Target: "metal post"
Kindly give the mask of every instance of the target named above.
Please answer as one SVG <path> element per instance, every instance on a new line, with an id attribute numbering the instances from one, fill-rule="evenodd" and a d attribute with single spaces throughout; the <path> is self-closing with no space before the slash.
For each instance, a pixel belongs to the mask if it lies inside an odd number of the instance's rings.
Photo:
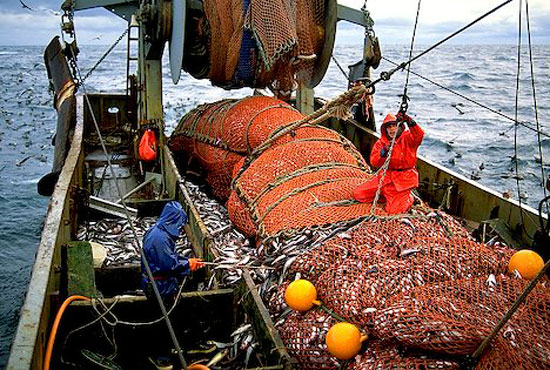
<path id="1" fill-rule="evenodd" d="M 314 111 L 314 90 L 307 87 L 304 83 L 300 83 L 298 88 L 296 92 L 296 104 L 297 108 L 301 113 L 305 115 L 311 115 Z"/>
<path id="2" fill-rule="evenodd" d="M 162 95 L 162 64 L 161 57 L 153 59 L 148 59 L 147 54 L 146 27 L 140 23 L 139 34 L 139 52 L 138 69 L 139 73 L 138 78 L 138 127 L 147 124 L 153 124 L 157 127 L 159 132 L 158 159 L 160 164 L 162 177 L 161 194 L 164 190 L 165 179 L 164 156 L 164 121 Z"/>

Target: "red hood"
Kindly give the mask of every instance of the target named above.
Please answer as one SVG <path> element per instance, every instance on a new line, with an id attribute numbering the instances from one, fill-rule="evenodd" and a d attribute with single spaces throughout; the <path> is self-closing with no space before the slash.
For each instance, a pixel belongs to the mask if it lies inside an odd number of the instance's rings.
<path id="1" fill-rule="evenodd" d="M 383 122 L 380 129 L 381 133 L 381 139 L 385 144 L 387 143 L 391 143 L 391 139 L 389 137 L 387 133 L 386 128 L 389 122 Z M 401 138 L 400 137 L 403 132 L 405 127 L 404 123 L 401 123 L 397 132 L 397 137 L 396 141 L 397 141 Z"/>

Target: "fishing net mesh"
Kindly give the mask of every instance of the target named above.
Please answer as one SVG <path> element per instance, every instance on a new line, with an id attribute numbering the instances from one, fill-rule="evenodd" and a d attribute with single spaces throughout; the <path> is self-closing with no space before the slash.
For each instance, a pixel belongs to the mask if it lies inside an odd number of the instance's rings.
<path id="1" fill-rule="evenodd" d="M 359 219 L 368 214 L 370 205 L 356 202 L 353 197 L 353 190 L 372 176 L 364 159 L 348 140 L 334 131 L 323 127 L 305 125 L 277 139 L 251 163 L 245 164 L 244 157 L 251 154 L 281 129 L 303 118 L 301 114 L 286 103 L 272 97 L 254 96 L 237 101 L 229 100 L 204 105 L 189 113 L 181 120 L 168 144 L 173 151 L 185 151 L 198 160 L 207 173 L 207 180 L 216 196 L 227 201 L 227 205 L 230 216 L 239 229 L 248 236 L 260 235 L 265 237 L 288 231 Z"/>
<path id="2" fill-rule="evenodd" d="M 370 342 L 365 352 L 357 356 L 348 368 L 351 370 L 371 370 L 390 369 L 425 370 L 431 369 L 450 370 L 460 370 L 459 364 L 455 361 L 447 359 L 438 359 L 431 356 L 422 355 L 405 350 L 394 341 L 388 340 L 375 340 Z"/>
<path id="3" fill-rule="evenodd" d="M 328 314 L 319 310 L 314 310 L 303 314 L 296 312 L 290 313 L 285 319 L 284 323 L 278 327 L 280 335 L 290 355 L 298 360 L 301 369 L 321 370 L 336 369 L 340 366 L 337 359 L 330 355 L 325 344 L 325 338 L 328 331 L 337 321 Z"/>
<path id="4" fill-rule="evenodd" d="M 325 0 L 204 0 L 204 8 L 210 31 L 209 49 L 210 55 L 210 80 L 218 85 L 230 88 L 243 86 L 258 87 L 272 86 L 278 90 L 285 91 L 292 90 L 294 81 L 307 82 L 311 79 L 317 57 L 324 46 L 325 28 Z M 254 78 L 242 78 L 244 70 L 248 70 L 244 75 L 250 75 Z"/>
<path id="5" fill-rule="evenodd" d="M 185 116 L 170 140 L 171 150 L 184 150 L 195 156 L 208 172 L 208 183 L 227 199 L 228 212 L 233 223 L 246 235 L 256 237 L 259 246 L 272 240 L 284 244 L 284 239 L 338 226 L 340 231 L 319 243 L 304 245 L 288 268 L 287 279 L 298 275 L 311 281 L 326 308 L 369 333 L 372 338 L 350 365 L 353 369 L 405 368 L 410 369 L 456 369 L 459 365 L 447 357 L 471 354 L 489 333 L 526 286 L 524 281 L 508 274 L 508 262 L 514 250 L 499 244 L 488 245 L 474 241 L 464 227 L 448 214 L 417 203 L 406 215 L 388 215 L 380 208 L 369 218 L 371 204 L 357 203 L 353 198 L 353 189 L 373 176 L 360 154 L 344 137 L 326 128 L 305 125 L 275 140 L 264 150 L 257 152 L 277 132 L 304 117 L 284 103 L 272 98 L 252 97 L 238 101 L 223 101 L 203 106 Z M 477 369 L 503 369 L 508 361 L 520 369 L 548 368 L 550 364 L 550 294 L 545 280 L 522 306 L 482 357 Z M 282 315 L 278 328 L 289 353 L 296 358 L 303 369 L 337 369 L 340 363 L 327 353 L 323 338 L 335 319 L 318 308 L 303 314 L 293 312 L 285 316 L 284 291 L 289 282 L 283 279 L 263 297 L 274 317 Z M 279 257 L 277 246 L 263 256 Z M 341 232 L 341 225 L 348 225 L 347 231 Z"/>
<path id="6" fill-rule="evenodd" d="M 485 337 L 489 335 L 508 308 L 512 305 L 527 283 L 520 279 L 498 274 L 493 281 L 488 281 L 485 276 L 474 277 L 420 286 L 389 298 L 385 307 L 378 314 L 375 321 L 375 331 L 381 337 L 394 337 L 401 343 L 416 348 L 449 354 L 465 355 L 473 353 Z M 529 296 L 524 306 L 510 319 L 501 332 L 502 339 L 512 339 L 509 343 L 523 349 L 532 348 L 540 339 L 526 333 L 520 335 L 521 330 L 531 330 L 532 323 L 525 327 L 517 326 L 520 322 L 527 323 L 525 316 L 529 319 L 545 321 L 543 310 L 548 308 L 548 295 L 545 286 L 541 285 Z M 546 356 L 550 349 L 546 345 Z M 548 322 L 541 325 L 546 327 Z"/>

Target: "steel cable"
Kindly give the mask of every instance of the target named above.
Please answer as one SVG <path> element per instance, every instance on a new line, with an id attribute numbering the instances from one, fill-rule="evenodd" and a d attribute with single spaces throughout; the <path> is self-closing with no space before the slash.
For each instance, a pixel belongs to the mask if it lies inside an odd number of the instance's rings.
<path id="1" fill-rule="evenodd" d="M 515 94 L 515 110 L 514 121 L 518 122 L 519 95 L 520 85 L 521 63 L 521 55 L 522 33 L 522 0 L 519 0 L 518 25 L 517 59 L 516 81 Z M 522 226 L 524 226 L 524 218 L 522 204 L 521 190 L 519 174 L 518 157 L 518 124 L 516 123 L 514 129 L 514 164 L 515 174 L 517 193 L 520 211 L 520 215 Z"/>
<path id="2" fill-rule="evenodd" d="M 516 121 L 514 118 L 486 105 L 452 89 L 441 84 L 418 73 L 412 70 L 410 72 L 414 75 L 440 88 L 461 98 L 465 100 L 489 111 L 523 127 L 535 132 L 540 133 L 542 136 L 550 138 L 550 134 L 536 128 L 530 126 L 528 122 L 524 121 Z M 382 56 L 382 59 L 394 65 L 399 65 L 395 62 L 386 57 Z"/>
<path id="3" fill-rule="evenodd" d="M 118 181 L 115 181 L 115 186 L 123 207 L 123 209 L 136 243 L 141 254 L 141 258 L 156 298 L 159 305 L 173 343 L 176 348 L 177 355 L 184 370 L 187 370 L 187 365 L 182 353 L 182 351 L 168 315 L 163 301 L 144 252 L 132 222 L 131 223 L 131 218 Z M 106 148 L 104 140 L 100 130 L 99 125 L 95 116 L 92 105 L 87 94 L 85 85 L 82 82 L 81 85 L 86 103 L 90 112 L 93 123 L 103 152 L 106 158 L 111 174 L 114 179 L 117 179 L 112 165 L 111 158 Z M 82 81 L 80 68 L 76 62 L 76 57 L 71 47 L 71 52 L 75 67 L 80 81 Z"/>
<path id="4" fill-rule="evenodd" d="M 126 28 L 125 30 L 115 41 L 98 60 L 86 74 L 78 83 L 80 85 L 86 81 L 87 79 L 111 52 L 126 35 L 129 31 L 129 28 Z"/>
<path id="5" fill-rule="evenodd" d="M 542 142 L 540 132 L 540 127 L 538 115 L 538 110 L 536 94 L 534 65 L 533 58 L 531 35 L 530 20 L 529 11 L 528 0 L 525 0 L 526 19 L 528 40 L 531 81 L 532 93 L 534 109 L 535 119 L 538 134 L 537 135 L 538 147 L 540 158 L 541 178 L 541 182 L 543 190 L 544 195 L 545 199 L 547 195 L 546 190 L 545 183 L 544 158 L 543 153 Z M 547 209 L 548 212 L 548 206 Z"/>
<path id="6" fill-rule="evenodd" d="M 403 91 L 402 102 L 400 107 L 400 111 L 404 113 L 408 110 L 408 103 L 409 99 L 408 94 L 408 88 L 410 73 L 410 68 L 411 62 L 407 66 L 406 80 L 405 81 Z M 414 49 L 414 44 L 416 33 L 418 23 L 421 4 L 421 0 L 418 0 L 417 10 L 416 15 L 410 46 L 409 53 L 409 59 L 411 61 Z"/>

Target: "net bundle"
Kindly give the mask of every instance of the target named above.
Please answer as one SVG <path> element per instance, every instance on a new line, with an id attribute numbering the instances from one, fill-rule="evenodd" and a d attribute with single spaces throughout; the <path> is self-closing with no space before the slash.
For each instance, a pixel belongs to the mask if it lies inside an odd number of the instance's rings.
<path id="1" fill-rule="evenodd" d="M 390 298 L 375 319 L 375 332 L 382 338 L 394 338 L 402 344 L 415 348 L 448 354 L 465 355 L 473 353 L 481 343 L 483 339 L 489 335 L 498 322 L 524 289 L 527 282 L 516 277 L 499 274 L 490 280 L 483 276 L 454 280 L 420 286 Z M 510 350 L 519 349 L 523 354 L 522 358 L 531 362 L 548 363 L 550 351 L 548 335 L 543 330 L 548 329 L 548 316 L 550 301 L 546 283 L 542 283 L 528 297 L 525 303 L 506 324 L 493 346 L 508 346 Z"/>
<path id="2" fill-rule="evenodd" d="M 218 197 L 228 200 L 227 206 L 231 218 L 237 227 L 248 236 L 259 235 L 263 237 L 272 236 L 281 232 L 363 218 L 370 210 L 369 205 L 356 202 L 353 197 L 353 190 L 372 176 L 366 163 L 360 154 L 347 139 L 330 129 L 306 124 L 276 139 L 250 163 L 245 163 L 245 158 L 271 139 L 276 132 L 305 117 L 289 105 L 275 98 L 260 96 L 255 96 L 236 101 L 229 100 L 204 105 L 188 113 L 180 122 L 169 142 L 172 151 L 185 151 L 195 157 L 207 172 L 207 180 Z M 229 190 L 232 180 L 235 186 Z"/>
<path id="3" fill-rule="evenodd" d="M 408 245 L 420 238 L 431 238 L 443 243 L 456 237 L 466 242 L 470 237 L 467 231 L 455 220 L 442 212 L 429 212 L 425 215 L 393 217 L 383 217 L 373 218 L 360 224 L 347 232 L 337 235 L 322 245 L 308 250 L 301 254 L 292 266 L 293 272 L 298 273 L 316 283 L 320 275 L 330 267 L 335 266 L 343 259 L 350 257 L 372 260 L 377 259 L 382 261 L 399 257 L 403 254 L 414 253 L 414 248 Z"/>
<path id="4" fill-rule="evenodd" d="M 314 71 L 315 63 L 323 48 L 325 36 L 325 0 L 203 0 L 204 8 L 209 30 L 210 79 L 214 84 L 228 88 L 236 88 L 245 86 L 262 88 L 268 86 L 280 91 L 287 95 L 293 88 L 295 81 L 307 83 L 311 80 Z"/>
<path id="5" fill-rule="evenodd" d="M 356 202 L 353 197 L 353 190 L 372 176 L 367 170 L 365 164 L 354 149 L 348 145 L 345 139 L 326 129 L 310 129 L 315 136 L 303 140 L 297 136 L 295 140 L 266 150 L 236 179 L 233 190 L 249 213 L 251 221 L 255 224 L 258 234 L 263 237 L 272 236 L 284 231 L 295 230 L 361 218 L 368 214 L 369 210 L 366 204 Z M 230 208 L 230 216 L 234 211 Z"/>
<path id="6" fill-rule="evenodd" d="M 169 141 L 169 147 L 174 152 L 184 152 L 198 160 L 201 165 L 207 173 L 207 181 L 210 185 L 215 196 L 224 200 L 229 197 L 234 165 L 255 148 L 267 139 L 272 132 L 280 126 L 304 117 L 288 104 L 274 98 L 262 96 L 255 96 L 239 100 L 223 100 L 218 102 L 202 105 L 185 115 L 180 121 Z"/>
<path id="7" fill-rule="evenodd" d="M 360 326 L 370 326 L 377 312 L 386 306 L 387 300 L 398 294 L 429 283 L 476 276 L 485 276 L 505 271 L 512 250 L 505 248 L 499 250 L 467 239 L 454 237 L 450 240 L 443 227 L 438 231 L 431 228 L 435 225 L 421 219 L 414 219 L 405 223 L 397 219 L 365 221 L 343 238 L 338 236 L 319 247 L 302 254 L 292 266 L 293 272 L 298 272 L 316 285 L 320 299 L 337 314 Z M 439 237 L 421 237 L 425 233 L 440 235 Z"/>
<path id="8" fill-rule="evenodd" d="M 328 354 L 324 342 L 325 333 L 336 320 L 318 308 L 303 314 L 289 311 L 284 302 L 285 287 L 296 277 L 306 278 L 316 286 L 318 295 L 326 307 L 345 320 L 356 324 L 372 338 L 350 365 L 353 369 L 457 369 L 458 365 L 454 358 L 472 353 L 525 288 L 525 281 L 507 273 L 509 259 L 514 251 L 503 245 L 477 243 L 459 222 L 443 212 L 416 204 L 408 214 L 388 216 L 380 208 L 370 217 L 371 204 L 361 204 L 353 201 L 352 190 L 373 175 L 356 149 L 343 137 L 329 129 L 306 124 L 274 140 L 274 135 L 303 117 L 282 102 L 261 98 L 250 98 L 239 101 L 214 103 L 186 116 L 171 139 L 172 144 L 207 158 L 200 145 L 209 145 L 211 151 L 222 150 L 237 156 L 230 161 L 217 163 L 224 168 L 212 168 L 204 161 L 208 173 L 224 172 L 228 212 L 233 223 L 247 235 L 256 237 L 258 249 L 275 241 L 276 247 L 268 253 L 257 253 L 278 266 L 284 265 L 288 272 L 270 280 L 277 283 L 264 290 L 263 297 L 275 320 L 286 348 L 304 369 L 337 369 L 340 363 Z M 480 360 L 477 369 L 503 369 L 507 361 L 519 369 L 547 368 L 550 362 L 549 315 L 550 294 L 546 283 L 539 286 L 506 326 Z M 332 229 L 337 231 L 313 242 L 314 233 Z M 211 186 L 217 186 L 213 179 L 206 177 Z M 293 261 L 287 266 L 291 248 Z"/>

